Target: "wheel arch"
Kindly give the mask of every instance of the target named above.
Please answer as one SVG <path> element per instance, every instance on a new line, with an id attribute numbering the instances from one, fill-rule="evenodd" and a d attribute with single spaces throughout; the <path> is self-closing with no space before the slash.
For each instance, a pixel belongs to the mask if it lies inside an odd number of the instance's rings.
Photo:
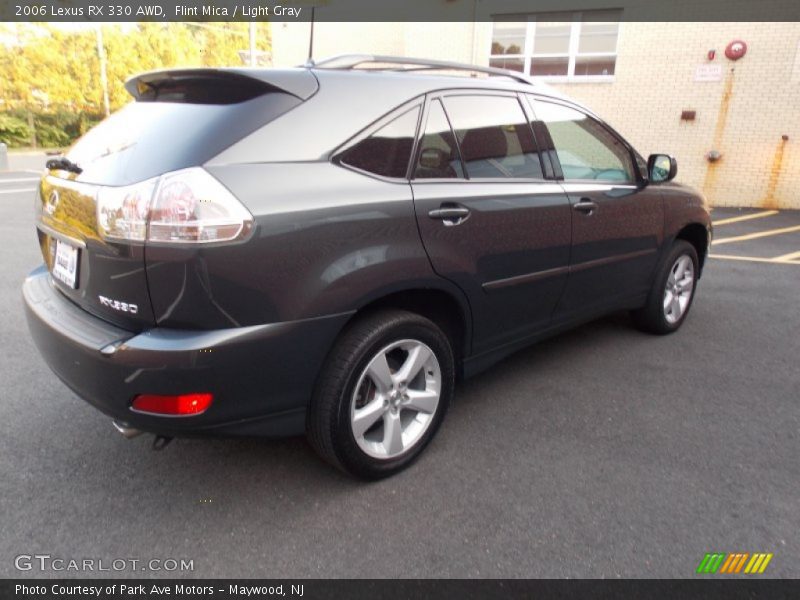
<path id="1" fill-rule="evenodd" d="M 471 353 L 472 323 L 471 311 L 465 296 L 459 291 L 447 289 L 443 287 L 427 287 L 411 287 L 384 292 L 365 299 L 343 327 L 343 332 L 355 320 L 367 314 L 384 309 L 400 309 L 415 313 L 429 319 L 440 327 L 451 342 L 456 358 L 456 369 L 459 377 L 462 373 L 462 361 Z"/>
<path id="2" fill-rule="evenodd" d="M 707 255 L 710 243 L 710 239 L 708 230 L 706 226 L 700 223 L 688 223 L 680 229 L 675 236 L 675 240 L 680 239 L 688 242 L 693 245 L 698 255 L 699 267 L 698 279 L 701 276 Z"/>

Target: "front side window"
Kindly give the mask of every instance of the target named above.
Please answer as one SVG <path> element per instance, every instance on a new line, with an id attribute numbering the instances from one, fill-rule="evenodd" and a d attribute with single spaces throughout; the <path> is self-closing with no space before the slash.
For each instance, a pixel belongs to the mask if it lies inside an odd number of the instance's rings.
<path id="1" fill-rule="evenodd" d="M 381 176 L 395 178 L 405 178 L 406 176 L 415 137 L 420 107 L 416 106 L 391 121 L 367 137 L 343 152 L 339 157 L 341 163 Z"/>
<path id="2" fill-rule="evenodd" d="M 494 22 L 490 61 L 491 66 L 524 72 L 532 76 L 570 80 L 591 77 L 610 77 L 614 75 L 616 66 L 617 45 L 621 10 L 598 10 L 594 11 L 542 13 L 499 18 Z"/>
<path id="3" fill-rule="evenodd" d="M 609 182 L 635 182 L 633 159 L 629 150 L 622 142 L 600 123 L 582 112 L 563 105 L 541 101 L 535 101 L 535 110 L 537 119 L 545 123 L 552 139 L 565 180 L 585 180 Z"/>
<path id="4" fill-rule="evenodd" d="M 446 110 L 458 140 L 467 175 L 470 179 L 489 178 L 543 178 L 541 163 L 530 126 L 519 102 L 515 97 L 482 95 L 470 96 L 447 96 L 444 101 Z"/>

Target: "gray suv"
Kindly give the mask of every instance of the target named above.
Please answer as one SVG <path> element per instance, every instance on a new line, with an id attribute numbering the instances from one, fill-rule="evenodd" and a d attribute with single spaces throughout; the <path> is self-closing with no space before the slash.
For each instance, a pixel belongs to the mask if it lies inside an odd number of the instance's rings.
<path id="1" fill-rule="evenodd" d="M 49 160 L 36 203 L 36 228 L 44 262 L 22 286 L 31 334 L 50 368 L 77 394 L 108 415 L 126 437 L 150 431 L 162 445 L 172 437 L 202 434 L 284 436 L 304 433 L 324 459 L 356 476 L 372 479 L 394 474 L 418 457 L 440 426 L 459 378 L 471 376 L 532 342 L 613 311 L 630 310 L 638 327 L 659 334 L 675 332 L 687 316 L 712 235 L 709 214 L 701 194 L 671 181 L 677 165 L 667 154 L 643 159 L 621 136 L 588 109 L 517 73 L 453 63 L 361 55 L 340 57 L 294 69 L 194 69 L 151 72 L 134 77 L 125 85 L 136 100 L 86 134 L 62 157 Z"/>

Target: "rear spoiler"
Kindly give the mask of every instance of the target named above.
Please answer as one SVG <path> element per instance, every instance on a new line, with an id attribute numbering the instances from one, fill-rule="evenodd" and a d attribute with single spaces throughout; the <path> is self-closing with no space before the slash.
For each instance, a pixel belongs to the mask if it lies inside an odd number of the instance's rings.
<path id="1" fill-rule="evenodd" d="M 152 101 L 189 102 L 223 104 L 239 102 L 270 92 L 281 92 L 290 94 L 304 101 L 314 94 L 319 86 L 316 77 L 307 69 L 199 68 L 190 69 L 169 69 L 146 72 L 135 76 L 126 81 L 125 88 L 137 101 Z"/>

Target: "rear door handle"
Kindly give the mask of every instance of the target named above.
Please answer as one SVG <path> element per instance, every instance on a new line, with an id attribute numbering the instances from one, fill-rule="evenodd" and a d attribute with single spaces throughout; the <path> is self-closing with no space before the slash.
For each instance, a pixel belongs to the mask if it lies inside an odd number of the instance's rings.
<path id="1" fill-rule="evenodd" d="M 431 210 L 428 214 L 430 218 L 442 220 L 446 226 L 458 225 L 466 220 L 470 213 L 469 209 L 463 206 L 453 205 L 447 205 L 443 204 L 440 208 Z"/>
<path id="2" fill-rule="evenodd" d="M 594 213 L 598 209 L 598 205 L 594 202 L 587 198 L 581 198 L 579 202 L 573 205 L 573 209 L 580 212 L 590 215 Z"/>

